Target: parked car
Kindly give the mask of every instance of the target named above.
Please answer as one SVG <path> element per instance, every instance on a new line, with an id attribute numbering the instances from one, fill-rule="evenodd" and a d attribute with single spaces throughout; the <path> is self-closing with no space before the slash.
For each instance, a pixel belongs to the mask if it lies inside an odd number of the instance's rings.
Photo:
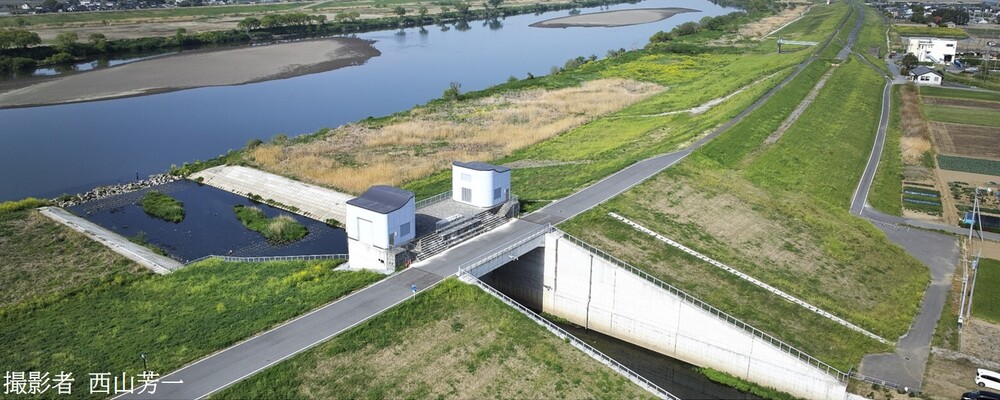
<path id="1" fill-rule="evenodd" d="M 962 395 L 962 400 L 1000 400 L 1000 394 L 987 391 L 982 390 L 978 391 L 972 392 L 967 392 Z"/>
<path id="2" fill-rule="evenodd" d="M 975 382 L 978 386 L 983 387 L 1000 390 L 1000 373 L 999 373 L 984 369 L 977 369 L 976 377 Z"/>

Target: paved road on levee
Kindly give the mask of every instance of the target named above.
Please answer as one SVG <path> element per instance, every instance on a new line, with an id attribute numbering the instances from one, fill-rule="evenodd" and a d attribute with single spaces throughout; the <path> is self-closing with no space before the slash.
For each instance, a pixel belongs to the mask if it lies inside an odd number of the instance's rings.
<path id="1" fill-rule="evenodd" d="M 520 220 L 515 221 L 413 266 L 406 270 L 273 329 L 202 359 L 161 377 L 161 381 L 182 383 L 159 384 L 155 393 L 128 394 L 118 397 L 124 399 L 198 399 L 219 391 L 266 368 L 316 345 L 379 314 L 412 296 L 411 285 L 416 285 L 419 290 L 425 290 L 457 272 L 461 267 L 502 249 L 517 239 L 568 219 L 614 197 L 669 167 L 743 119 L 746 115 L 755 110 L 800 73 L 816 57 L 811 57 L 760 99 L 730 121 L 683 150 L 650 158 L 636 163 L 576 193 L 553 203 Z"/>

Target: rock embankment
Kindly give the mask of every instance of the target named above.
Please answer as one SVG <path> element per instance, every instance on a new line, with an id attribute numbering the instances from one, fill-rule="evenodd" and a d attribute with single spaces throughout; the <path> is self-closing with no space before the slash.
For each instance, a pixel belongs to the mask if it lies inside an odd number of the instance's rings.
<path id="1" fill-rule="evenodd" d="M 65 195 L 52 199 L 52 203 L 62 208 L 71 207 L 86 202 L 105 198 L 121 194 L 132 192 L 153 186 L 160 185 L 176 181 L 183 178 L 165 174 L 159 174 L 157 175 L 151 175 L 148 179 L 132 182 L 98 187 L 84 193 L 73 195 Z"/>

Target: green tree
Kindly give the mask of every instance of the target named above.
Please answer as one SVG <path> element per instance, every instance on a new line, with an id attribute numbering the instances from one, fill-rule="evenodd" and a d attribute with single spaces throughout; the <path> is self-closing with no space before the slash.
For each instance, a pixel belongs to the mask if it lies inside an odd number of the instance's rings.
<path id="1" fill-rule="evenodd" d="M 450 82 L 448 89 L 445 90 L 443 94 L 443 99 L 451 101 L 458 100 L 461 98 L 461 91 L 460 93 L 461 84 L 457 82 Z"/>
<path id="2" fill-rule="evenodd" d="M 902 58 L 900 62 L 901 67 L 903 71 L 901 71 L 904 75 L 909 73 L 912 69 L 916 67 L 918 63 L 918 59 L 915 55 L 911 53 L 906 53 Z"/>
<path id="3" fill-rule="evenodd" d="M 403 17 L 407 12 L 405 8 L 401 6 L 397 6 L 393 9 L 393 13 L 400 17 Z"/>
<path id="4" fill-rule="evenodd" d="M 504 0 L 487 0 L 486 3 L 487 7 L 494 10 L 498 9 L 500 7 Z"/>
<path id="5" fill-rule="evenodd" d="M 56 41 L 56 47 L 60 52 L 71 53 L 79 38 L 78 33 L 70 31 L 72 32 L 63 32 L 58 34 L 55 39 Z"/>
<path id="6" fill-rule="evenodd" d="M 459 2 L 455 4 L 455 7 L 457 11 L 463 18 L 468 16 L 469 14 L 470 6 L 468 3 L 464 2 Z"/>
<path id="7" fill-rule="evenodd" d="M 91 33 L 88 38 L 90 43 L 93 47 L 99 51 L 103 52 L 107 52 L 107 40 L 104 34 L 100 33 Z"/>
<path id="8" fill-rule="evenodd" d="M 185 28 L 178 28 L 175 30 L 174 41 L 176 46 L 182 46 L 187 32 Z"/>
<path id="9" fill-rule="evenodd" d="M 43 0 L 41 4 L 42 7 L 48 10 L 55 10 L 59 6 L 59 2 L 56 0 Z"/>
<path id="10" fill-rule="evenodd" d="M 420 8 L 419 6 L 418 12 L 420 16 L 421 21 L 423 21 L 426 17 L 428 13 L 428 9 L 426 7 L 422 6 Z"/>
<path id="11" fill-rule="evenodd" d="M 238 28 L 248 32 L 252 30 L 260 28 L 261 24 L 261 20 L 257 18 L 253 17 L 247 17 L 239 22 L 237 26 Z"/>

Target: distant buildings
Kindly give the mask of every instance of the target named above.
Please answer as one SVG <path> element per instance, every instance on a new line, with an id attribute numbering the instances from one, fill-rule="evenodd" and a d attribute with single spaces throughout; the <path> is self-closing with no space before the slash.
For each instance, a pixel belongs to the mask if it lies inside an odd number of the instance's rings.
<path id="1" fill-rule="evenodd" d="M 943 81 L 943 75 L 935 70 L 929 68 L 925 66 L 920 66 L 913 69 L 909 74 L 912 81 L 921 85 L 941 85 Z"/>

